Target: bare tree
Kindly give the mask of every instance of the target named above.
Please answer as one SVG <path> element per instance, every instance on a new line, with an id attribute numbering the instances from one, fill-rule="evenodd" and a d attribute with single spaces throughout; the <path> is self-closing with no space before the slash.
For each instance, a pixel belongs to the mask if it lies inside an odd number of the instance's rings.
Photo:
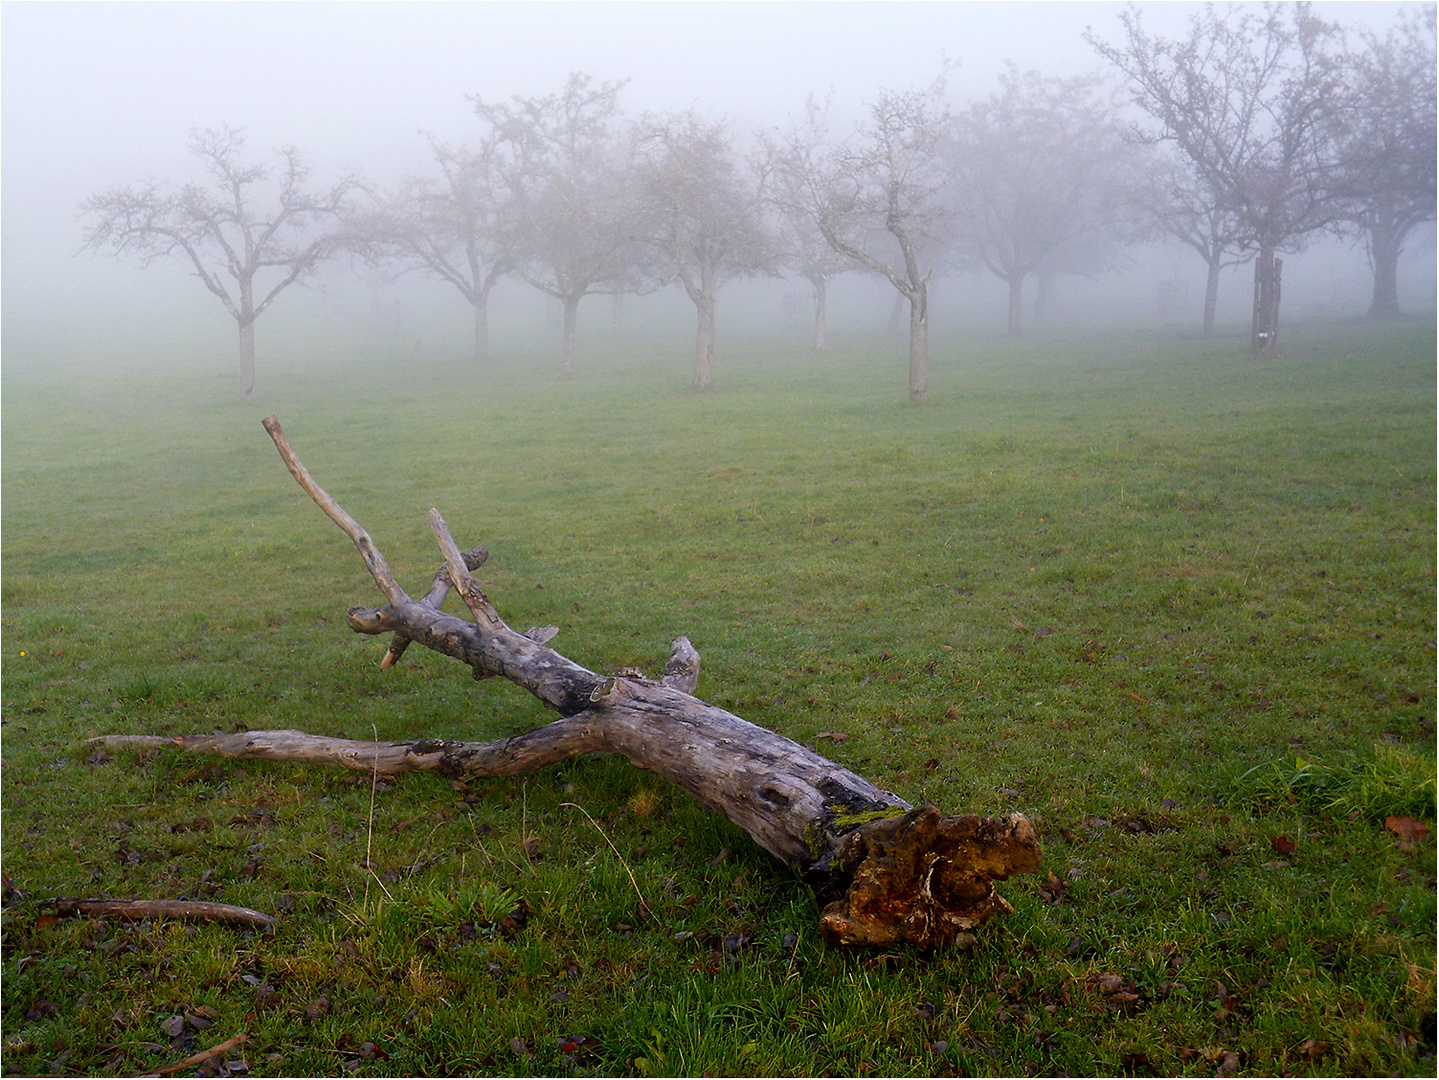
<path id="1" fill-rule="evenodd" d="M 1134 148 L 1126 142 L 1096 77 L 1046 78 L 1036 71 L 1020 72 L 1012 65 L 1000 76 L 1000 88 L 953 119 L 954 138 L 949 144 L 955 183 L 955 196 L 966 240 L 985 266 L 1009 286 L 1008 333 L 1021 333 L 1024 282 L 1034 275 L 1046 284 L 1057 273 L 1090 274 L 1114 265 L 1114 241 L 1129 224 L 1133 209 L 1119 196 L 1125 178 L 1133 171 Z"/>
<path id="2" fill-rule="evenodd" d="M 926 89 L 903 92 L 883 91 L 869 107 L 867 120 L 849 141 L 828 149 L 812 146 L 811 131 L 799 126 L 779 138 L 779 165 L 790 173 L 787 181 L 821 234 L 836 252 L 886 279 L 909 303 L 909 398 L 917 404 L 927 399 L 929 339 L 928 287 L 935 270 L 936 255 L 949 241 L 954 213 L 947 200 L 948 168 L 942 146 L 947 134 L 949 112 L 942 76 Z"/>
<path id="3" fill-rule="evenodd" d="M 776 242 L 780 264 L 791 268 L 808 282 L 811 288 L 813 314 L 812 351 L 825 353 L 828 349 L 828 288 L 831 281 L 838 275 L 854 268 L 854 262 L 831 248 L 807 219 L 781 213 L 776 220 Z"/>
<path id="4" fill-rule="evenodd" d="M 659 256 L 653 273 L 662 282 L 678 281 L 696 308 L 697 323 L 693 388 L 703 391 L 715 389 L 714 356 L 718 290 L 729 280 L 769 269 L 772 248 L 764 229 L 757 186 L 735 157 L 729 136 L 723 124 L 707 122 L 691 111 L 671 116 L 648 116 L 641 121 L 636 132 L 636 185 L 642 203 L 639 235 Z"/>
<path id="5" fill-rule="evenodd" d="M 419 269 L 455 287 L 473 310 L 473 356 L 477 364 L 489 359 L 489 298 L 494 286 L 514 267 L 516 239 L 511 196 L 500 175 L 499 140 L 492 131 L 476 143 L 457 147 L 427 134 L 439 175 L 408 178 L 356 221 L 357 244 L 371 263 L 395 263 Z"/>
<path id="6" fill-rule="evenodd" d="M 770 133 L 761 133 L 753 165 L 761 181 L 764 201 L 771 212 L 773 240 L 778 264 L 799 274 L 811 285 L 813 301 L 813 350 L 820 353 L 828 349 L 827 287 L 836 275 L 856 267 L 855 261 L 833 249 L 806 210 L 804 178 L 814 174 L 817 167 L 815 157 L 827 143 L 827 108 L 810 99 L 805 122 L 795 127 L 783 142 Z"/>
<path id="7" fill-rule="evenodd" d="M 494 104 L 472 97 L 477 113 L 496 131 L 504 150 L 503 176 L 514 195 L 519 244 L 516 273 L 529 283 L 563 304 L 562 377 L 574 377 L 578 305 L 590 293 L 628 291 L 634 287 L 634 200 L 617 99 L 625 83 L 592 84 L 590 76 L 572 72 L 561 93 Z"/>
<path id="8" fill-rule="evenodd" d="M 1344 163 L 1343 192 L 1346 204 L 1344 216 L 1363 236 L 1374 276 L 1370 318 L 1387 318 L 1399 315 L 1397 263 L 1411 229 L 1436 217 L 1436 92 L 1435 9 L 1423 4 L 1410 11 L 1382 39 L 1367 31 L 1360 35 L 1364 48 L 1352 54 L 1348 81 L 1350 104 L 1340 136 Z"/>
<path id="9" fill-rule="evenodd" d="M 1221 15 L 1209 6 L 1191 18 L 1189 35 L 1183 40 L 1160 39 L 1145 32 L 1140 8 L 1133 6 L 1120 15 L 1127 39 L 1118 47 L 1087 33 L 1089 43 L 1128 77 L 1134 102 L 1159 124 L 1155 137 L 1173 141 L 1201 179 L 1237 219 L 1257 253 L 1252 343 L 1256 353 L 1273 354 L 1277 346 L 1281 251 L 1298 250 L 1314 232 L 1333 225 L 1339 213 L 1335 118 L 1345 104 L 1338 29 L 1316 17 L 1308 3 L 1265 5 L 1263 16 L 1235 7 Z"/>
<path id="10" fill-rule="evenodd" d="M 86 249 L 138 258 L 142 266 L 173 255 L 187 257 L 204 286 L 222 302 L 237 324 L 239 335 L 239 383 L 241 395 L 249 401 L 257 395 L 253 323 L 286 288 L 312 274 L 341 241 L 341 230 L 335 226 L 357 182 L 349 176 L 322 190 L 309 190 L 310 169 L 295 147 L 279 148 L 279 175 L 272 178 L 271 168 L 243 159 L 246 138 L 243 129 L 224 127 L 217 129 L 197 129 L 191 132 L 190 147 L 212 178 L 209 187 L 193 182 L 171 191 L 155 183 L 119 188 L 91 196 L 82 206 L 82 216 L 91 219 L 84 236 Z"/>
<path id="11" fill-rule="evenodd" d="M 1196 175 L 1186 162 L 1175 157 L 1155 155 L 1149 158 L 1140 180 L 1131 189 L 1133 201 L 1149 215 L 1159 232 L 1178 240 L 1199 254 L 1206 264 L 1206 283 L 1201 332 L 1207 337 L 1214 332 L 1220 276 L 1224 269 L 1244 264 L 1255 256 L 1243 223 L 1226 206 L 1221 197 L 1203 178 Z"/>

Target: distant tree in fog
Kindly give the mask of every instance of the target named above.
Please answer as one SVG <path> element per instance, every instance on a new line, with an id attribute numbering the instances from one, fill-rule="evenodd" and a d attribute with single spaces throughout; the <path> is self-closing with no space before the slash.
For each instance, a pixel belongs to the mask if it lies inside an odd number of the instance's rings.
<path id="1" fill-rule="evenodd" d="M 393 263 L 419 269 L 452 285 L 466 299 L 473 311 L 473 357 L 478 364 L 489 356 L 488 300 L 495 285 L 514 268 L 516 237 L 511 195 L 500 174 L 499 141 L 491 131 L 477 143 L 455 147 L 427 134 L 439 175 L 407 178 L 354 218 L 356 246 L 370 263 Z"/>
<path id="2" fill-rule="evenodd" d="M 1008 333 L 1021 333 L 1024 282 L 1037 276 L 1045 289 L 1057 273 L 1091 275 L 1116 265 L 1119 239 L 1133 229 L 1134 209 L 1122 196 L 1124 185 L 1134 168 L 1136 149 L 1124 140 L 1111 106 L 1100 94 L 1097 77 L 1047 78 L 1034 71 L 1020 72 L 1011 65 L 1000 77 L 1000 88 L 953 118 L 953 136 L 948 145 L 954 180 L 954 194 L 965 245 L 1009 287 Z"/>
<path id="3" fill-rule="evenodd" d="M 357 182 L 347 177 L 325 189 L 309 189 L 310 170 L 297 148 L 279 148 L 278 176 L 268 167 L 244 159 L 244 129 L 226 127 L 192 131 L 190 147 L 212 177 L 209 186 L 191 182 L 171 191 L 156 183 L 119 188 L 93 195 L 82 204 L 82 216 L 89 220 L 84 236 L 86 248 L 118 256 L 136 256 L 142 265 L 170 256 L 186 257 L 206 288 L 220 300 L 237 323 L 239 334 L 239 382 L 241 395 L 249 401 L 257 394 L 253 324 L 284 289 L 308 276 L 342 241 L 338 220 Z"/>
<path id="4" fill-rule="evenodd" d="M 1397 264 L 1406 238 L 1413 227 L 1436 218 L 1436 100 L 1435 9 L 1431 4 L 1407 10 L 1398 25 L 1381 38 L 1367 31 L 1360 35 L 1363 47 L 1351 54 L 1348 83 L 1349 107 L 1344 115 L 1340 141 L 1344 169 L 1340 187 L 1345 206 L 1343 215 L 1364 238 L 1374 276 L 1370 317 L 1379 318 L 1398 316 Z"/>
<path id="5" fill-rule="evenodd" d="M 516 273 L 528 283 L 559 300 L 563 307 L 561 376 L 574 377 L 578 306 L 588 294 L 630 291 L 637 286 L 635 228 L 636 199 L 618 102 L 623 83 L 592 84 L 590 76 L 573 72 L 560 93 L 493 104 L 473 97 L 476 113 L 495 130 L 503 156 L 501 171 L 514 199 L 517 248 Z"/>
<path id="6" fill-rule="evenodd" d="M 1159 232 L 1177 240 L 1194 250 L 1206 263 L 1206 285 L 1202 319 L 1202 332 L 1206 337 L 1214 333 L 1220 277 L 1224 269 L 1244 264 L 1255 257 L 1249 231 L 1235 213 L 1228 209 L 1221 195 L 1201 176 L 1196 175 L 1184 160 L 1157 154 L 1147 159 L 1145 168 L 1132 189 L 1132 198 L 1150 217 Z"/>
<path id="7" fill-rule="evenodd" d="M 828 350 L 827 313 L 828 284 L 837 274 L 856 268 L 854 260 L 836 251 L 823 236 L 806 207 L 804 178 L 813 175 L 818 165 L 814 158 L 826 145 L 827 111 L 812 98 L 807 104 L 807 120 L 782 141 L 772 133 L 761 134 L 753 166 L 760 177 L 764 203 L 769 208 L 777 262 L 783 268 L 794 271 L 811 284 L 813 301 L 813 349 L 817 352 Z"/>
<path id="8" fill-rule="evenodd" d="M 811 345 L 814 352 L 828 351 L 828 286 L 837 275 L 856 268 L 854 260 L 839 253 L 826 242 L 823 236 L 808 218 L 781 209 L 772 216 L 778 265 L 792 270 L 810 284 L 813 307 L 813 329 Z"/>
<path id="9" fill-rule="evenodd" d="M 1210 6 L 1191 17 L 1189 35 L 1181 40 L 1160 39 L 1144 31 L 1141 8 L 1131 7 L 1120 15 L 1126 41 L 1115 46 L 1088 32 L 1087 41 L 1127 77 L 1134 102 L 1159 124 L 1152 136 L 1173 142 L 1202 181 L 1242 226 L 1245 242 L 1256 248 L 1256 283 L 1252 341 L 1255 352 L 1272 353 L 1277 347 L 1280 251 L 1298 250 L 1314 232 L 1334 225 L 1340 213 L 1337 191 L 1339 168 L 1336 119 L 1345 106 L 1344 67 L 1337 28 L 1317 17 L 1307 3 L 1266 5 L 1262 15 L 1236 7 L 1221 13 Z"/>
<path id="10" fill-rule="evenodd" d="M 1135 221 L 1126 219 L 1120 231 L 1110 232 L 1095 231 L 1081 232 L 1054 247 L 1040 262 L 1035 274 L 1036 287 L 1032 309 L 1034 325 L 1042 325 L 1046 322 L 1056 280 L 1065 275 L 1093 279 L 1103 274 L 1122 271 L 1130 266 L 1129 244 L 1142 237 L 1142 229 L 1136 228 Z"/>
<path id="11" fill-rule="evenodd" d="M 836 252 L 888 280 L 910 304 L 909 398 L 916 403 L 927 399 L 929 338 L 928 289 L 940 253 L 952 235 L 953 211 L 947 200 L 949 175 L 943 144 L 947 136 L 949 112 L 942 77 L 926 89 L 903 92 L 882 91 L 867 109 L 867 119 L 850 139 L 834 147 L 822 148 L 811 145 L 813 131 L 800 125 L 777 137 L 779 166 L 790 174 L 787 180 L 819 232 Z"/>
<path id="12" fill-rule="evenodd" d="M 714 365 L 716 304 L 720 288 L 730 280 L 768 270 L 772 256 L 770 239 L 765 230 L 756 183 L 736 155 L 724 125 L 708 122 L 692 111 L 670 116 L 646 116 L 635 129 L 635 189 L 640 199 L 638 237 L 656 256 L 651 262 L 653 276 L 662 283 L 678 281 L 697 309 L 696 347 L 693 386 L 702 391 L 715 389 Z"/>

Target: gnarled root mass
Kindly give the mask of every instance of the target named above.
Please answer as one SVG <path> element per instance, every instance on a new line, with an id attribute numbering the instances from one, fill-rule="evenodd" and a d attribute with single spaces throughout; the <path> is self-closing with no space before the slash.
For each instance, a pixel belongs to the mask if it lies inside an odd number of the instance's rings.
<path id="1" fill-rule="evenodd" d="M 845 945 L 880 946 L 907 941 L 925 949 L 947 945 L 994 914 L 1011 911 L 994 883 L 1040 867 L 1040 849 L 1024 815 L 943 817 L 932 804 L 918 808 L 811 750 L 693 697 L 701 660 L 687 638 L 675 638 L 663 677 L 653 681 L 632 670 L 600 676 L 548 648 L 553 626 L 518 633 L 504 624 L 470 573 L 485 560 L 483 547 L 461 554 L 437 510 L 430 510 L 430 524 L 446 560 L 425 597 L 413 600 L 400 588 L 368 534 L 315 483 L 293 452 L 274 416 L 263 422 L 287 466 L 314 501 L 350 536 L 387 601 L 382 608 L 352 608 L 347 621 L 355 632 L 392 635 L 383 666 L 390 667 L 413 641 L 469 665 L 477 679 L 499 675 L 524 688 L 561 716 L 552 723 L 510 739 L 474 743 L 426 738 L 383 743 L 317 737 L 294 731 L 257 731 L 219 735 L 104 737 L 106 746 L 161 745 L 226 756 L 332 764 L 385 774 L 429 769 L 451 778 L 516 776 L 581 753 L 616 753 L 656 773 L 736 823 L 766 850 L 812 883 L 823 906 L 820 925 L 827 940 Z M 451 588 L 461 595 L 474 621 L 439 610 Z"/>

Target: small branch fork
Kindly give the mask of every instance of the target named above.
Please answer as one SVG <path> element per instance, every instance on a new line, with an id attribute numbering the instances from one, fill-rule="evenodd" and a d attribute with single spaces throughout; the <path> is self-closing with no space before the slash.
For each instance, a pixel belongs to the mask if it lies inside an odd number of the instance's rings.
<path id="1" fill-rule="evenodd" d="M 289 470 L 317 505 L 351 538 L 388 603 L 382 609 L 351 608 L 346 621 L 356 633 L 393 635 L 382 666 L 390 667 L 413 641 L 468 664 L 477 679 L 503 675 L 560 714 L 559 719 L 509 739 L 475 743 L 425 738 L 386 743 L 324 738 L 290 730 L 176 737 L 111 736 L 96 740 L 110 746 L 160 745 L 227 756 L 330 764 L 383 775 L 427 769 L 454 778 L 516 776 L 579 754 L 614 753 L 654 772 L 743 828 L 761 847 L 811 882 L 822 905 L 820 928 L 827 939 L 838 944 L 872 946 L 909 942 L 924 948 L 955 944 L 963 933 L 1009 907 L 993 883 L 1040 868 L 1040 849 L 1024 815 L 943 817 L 932 804 L 918 808 L 806 747 L 693 697 L 700 672 L 700 655 L 685 637 L 674 638 L 661 680 L 652 680 L 628 669 L 603 677 L 548 648 L 555 626 L 516 633 L 503 622 L 472 575 L 488 558 L 483 546 L 461 553 L 438 510 L 430 510 L 429 523 L 445 559 L 426 595 L 417 602 L 400 588 L 370 536 L 309 476 L 272 415 L 263 422 Z M 451 587 L 461 594 L 473 623 L 439 610 Z"/>
<path id="2" fill-rule="evenodd" d="M 392 604 L 409 603 L 409 598 L 396 582 L 386 561 L 364 528 L 315 482 L 297 456 L 286 439 L 277 418 L 272 414 L 263 420 L 262 424 L 271 437 L 282 459 L 293 476 L 321 510 L 346 533 L 359 551 L 372 576 L 382 592 Z"/>

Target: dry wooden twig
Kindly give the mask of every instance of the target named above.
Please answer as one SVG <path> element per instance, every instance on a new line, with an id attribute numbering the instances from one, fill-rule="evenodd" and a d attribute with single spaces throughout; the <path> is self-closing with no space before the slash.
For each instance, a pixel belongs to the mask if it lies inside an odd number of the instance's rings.
<path id="1" fill-rule="evenodd" d="M 112 917 L 126 919 L 167 918 L 194 921 L 213 921 L 246 926 L 266 931 L 273 929 L 276 921 L 274 917 L 249 908 L 211 902 L 167 900 L 100 898 L 55 898 L 43 904 L 59 915 L 77 915 L 100 918 Z"/>
<path id="2" fill-rule="evenodd" d="M 178 1072 L 201 1063 L 210 1058 L 217 1056 L 245 1043 L 249 1039 L 247 1034 L 241 1033 L 222 1043 L 193 1055 L 179 1062 L 153 1070 L 143 1075 L 165 1076 Z"/>

